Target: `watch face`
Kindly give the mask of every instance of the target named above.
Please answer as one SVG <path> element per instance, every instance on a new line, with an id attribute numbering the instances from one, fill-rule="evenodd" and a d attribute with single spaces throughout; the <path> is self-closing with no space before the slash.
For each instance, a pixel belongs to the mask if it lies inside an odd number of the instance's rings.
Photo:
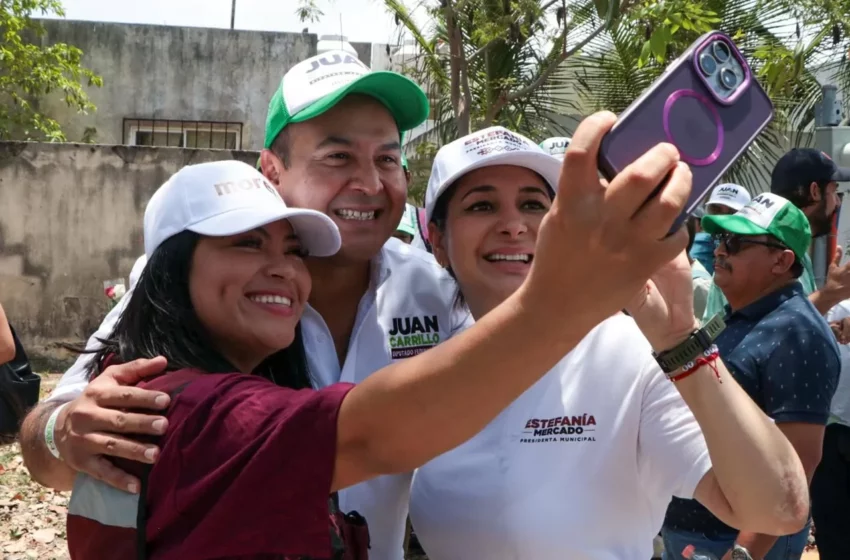
<path id="1" fill-rule="evenodd" d="M 744 548 L 736 545 L 732 551 L 731 556 L 731 560 L 753 560 L 751 556 L 748 551 Z"/>

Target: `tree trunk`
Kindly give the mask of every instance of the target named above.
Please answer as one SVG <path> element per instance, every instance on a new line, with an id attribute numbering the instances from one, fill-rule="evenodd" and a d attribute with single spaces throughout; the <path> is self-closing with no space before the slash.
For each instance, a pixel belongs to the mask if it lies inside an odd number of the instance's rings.
<path id="1" fill-rule="evenodd" d="M 471 126 L 470 119 L 470 112 L 471 106 L 468 85 L 464 89 L 463 82 L 467 79 L 463 49 L 463 43 L 461 31 L 457 25 L 455 20 L 454 3 L 450 0 L 445 0 L 445 15 L 450 55 L 451 102 L 454 113 L 458 135 L 458 137 L 466 136 L 470 131 Z"/>

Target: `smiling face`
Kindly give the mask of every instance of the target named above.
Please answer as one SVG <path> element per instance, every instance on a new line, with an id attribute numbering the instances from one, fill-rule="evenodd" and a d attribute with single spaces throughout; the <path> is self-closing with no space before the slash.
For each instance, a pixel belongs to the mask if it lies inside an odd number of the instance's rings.
<path id="1" fill-rule="evenodd" d="M 287 205 L 317 210 L 329 215 L 339 228 L 343 245 L 335 259 L 358 262 L 372 259 L 396 229 L 405 207 L 407 183 L 401 161 L 399 132 L 393 117 L 383 104 L 368 96 L 351 95 L 322 115 L 304 122 L 291 124 L 285 128 L 289 160 L 285 166 L 281 158 L 267 150 L 263 152 L 263 172 L 276 185 Z"/>
<path id="2" fill-rule="evenodd" d="M 191 301 L 198 318 L 220 352 L 242 372 L 251 372 L 266 358 L 291 344 L 311 288 L 310 276 L 302 260 L 301 245 L 288 221 L 279 221 L 246 233 L 227 237 L 201 237 L 193 255 L 189 283 Z"/>
<path id="3" fill-rule="evenodd" d="M 715 251 L 715 271 L 714 280 L 734 309 L 739 309 L 755 301 L 761 296 L 794 279 L 791 269 L 795 262 L 795 254 L 770 235 L 753 235 L 747 236 L 726 234 L 716 237 L 718 241 Z"/>
<path id="4" fill-rule="evenodd" d="M 433 222 L 428 226 L 436 258 L 442 265 L 451 267 L 473 315 L 477 319 L 509 297 L 522 283 L 529 271 L 533 259 L 539 226 L 551 203 L 548 186 L 538 174 L 526 168 L 504 165 L 487 167 L 472 171 L 460 178 L 444 196 L 450 197 L 446 207 L 445 226 L 442 230 Z"/>
<path id="5" fill-rule="evenodd" d="M 838 211 L 841 204 L 841 200 L 838 194 L 838 183 L 832 180 L 822 188 L 816 183 L 810 184 L 810 195 L 812 202 L 804 211 L 809 219 L 813 237 L 819 237 L 830 233 L 835 215 Z"/>

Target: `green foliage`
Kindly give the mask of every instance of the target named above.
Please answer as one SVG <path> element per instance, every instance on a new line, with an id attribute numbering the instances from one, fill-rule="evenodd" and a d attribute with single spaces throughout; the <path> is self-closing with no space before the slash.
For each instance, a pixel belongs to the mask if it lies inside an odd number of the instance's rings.
<path id="1" fill-rule="evenodd" d="M 846 32 L 833 43 L 833 27 L 837 25 L 846 30 L 850 0 L 840 0 L 844 7 L 825 8 L 835 0 L 805 0 L 791 3 L 787 0 L 676 0 L 660 3 L 643 0 L 612 28 L 590 44 L 583 54 L 576 80 L 585 110 L 607 109 L 620 113 L 661 74 L 667 65 L 698 37 L 709 30 L 718 29 L 729 34 L 740 48 L 757 78 L 774 102 L 776 114 L 773 122 L 729 173 L 727 179 L 755 189 L 766 184 L 775 161 L 789 146 L 806 144 L 813 123 L 814 107 L 821 97 L 821 88 L 814 75 L 813 71 L 846 52 L 848 47 Z M 846 79 L 849 75 L 845 54 L 844 63 L 836 65 L 836 80 L 842 68 Z M 850 81 L 844 81 L 844 89 L 849 92 Z M 823 18 L 824 11 L 832 16 Z"/>
<path id="2" fill-rule="evenodd" d="M 295 13 L 301 22 L 318 22 L 324 14 L 316 0 L 299 0 Z"/>
<path id="3" fill-rule="evenodd" d="M 59 93 L 68 106 L 84 114 L 95 109 L 80 83 L 100 87 L 103 79 L 81 65 L 82 51 L 75 47 L 65 44 L 42 45 L 39 40 L 44 37 L 44 29 L 41 23 L 30 17 L 34 14 L 49 14 L 64 15 L 61 4 L 58 0 L 0 0 L 0 90 L 0 139 L 44 139 L 52 141 L 64 141 L 65 137 L 58 122 L 40 112 L 37 105 L 40 98 L 52 93 Z"/>
<path id="4" fill-rule="evenodd" d="M 383 0 L 401 28 L 415 41 L 419 54 L 403 71 L 424 86 L 433 102 L 432 118 L 437 125 L 426 141 L 440 143 L 492 125 L 502 125 L 537 139 L 557 128 L 552 114 L 571 110 L 571 105 L 566 101 L 570 85 L 557 69 L 580 49 L 582 44 L 606 28 L 620 10 L 618 0 L 584 0 L 568 3 L 564 0 L 452 0 L 421 2 L 428 15 L 428 26 L 419 26 L 403 0 Z M 586 12 L 594 14 L 594 18 L 582 17 Z"/>

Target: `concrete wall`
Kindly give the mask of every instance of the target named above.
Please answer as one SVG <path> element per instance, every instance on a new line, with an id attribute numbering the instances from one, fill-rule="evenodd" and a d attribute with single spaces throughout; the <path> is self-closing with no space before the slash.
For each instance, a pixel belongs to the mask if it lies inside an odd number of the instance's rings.
<path id="1" fill-rule="evenodd" d="M 145 118 L 199 121 L 229 121 L 243 123 L 242 149 L 261 149 L 268 104 L 284 73 L 295 64 L 316 53 L 317 38 L 315 34 L 283 33 L 57 20 L 44 20 L 46 42 L 64 42 L 78 47 L 84 52 L 83 64 L 103 77 L 104 87 L 86 89 L 98 110 L 90 115 L 77 114 L 69 110 L 60 97 L 53 96 L 41 102 L 41 107 L 62 124 L 69 141 L 80 141 L 87 127 L 97 128 L 96 142 L 107 144 L 122 144 L 123 118 Z M 352 43 L 361 60 L 369 64 L 371 57 L 371 44 Z"/>
<path id="2" fill-rule="evenodd" d="M 110 305 L 103 292 L 103 281 L 127 276 L 136 258 L 143 254 L 142 221 L 145 205 L 156 188 L 184 165 L 224 159 L 238 159 L 253 164 L 258 156 L 255 152 L 67 144 L 0 143 L 0 302 L 33 358 L 68 359 L 70 355 L 54 347 L 60 341 L 82 342 L 96 329 Z"/>

